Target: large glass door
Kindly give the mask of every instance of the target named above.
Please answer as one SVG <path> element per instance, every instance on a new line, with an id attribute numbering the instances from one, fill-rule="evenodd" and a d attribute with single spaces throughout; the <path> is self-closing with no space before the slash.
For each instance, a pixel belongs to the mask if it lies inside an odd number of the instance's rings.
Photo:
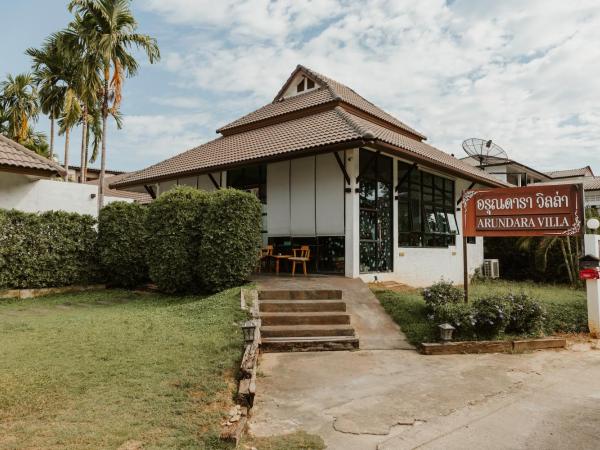
<path id="1" fill-rule="evenodd" d="M 392 216 L 393 212 L 393 172 L 392 159 L 377 153 L 361 149 L 359 158 L 360 174 L 360 188 L 359 192 L 360 210 L 360 273 L 377 272 L 385 272 L 393 270 Z"/>

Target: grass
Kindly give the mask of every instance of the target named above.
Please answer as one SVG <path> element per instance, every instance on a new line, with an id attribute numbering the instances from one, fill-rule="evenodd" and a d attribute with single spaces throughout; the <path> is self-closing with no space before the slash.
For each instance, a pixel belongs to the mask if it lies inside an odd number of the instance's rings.
<path id="1" fill-rule="evenodd" d="M 470 300 L 489 294 L 516 292 L 525 292 L 538 299 L 544 304 L 547 313 L 543 331 L 548 335 L 560 332 L 574 333 L 587 331 L 587 320 L 586 297 L 585 291 L 581 289 L 575 289 L 562 285 L 552 285 L 523 282 L 495 281 L 474 282 L 470 290 Z M 386 290 L 375 290 L 375 294 L 387 312 L 401 328 L 411 343 L 416 345 L 422 342 L 433 342 L 438 340 L 439 332 L 434 324 L 427 317 L 424 301 L 419 289 L 398 292 Z"/>
<path id="2" fill-rule="evenodd" d="M 222 446 L 218 440 L 220 422 L 232 403 L 235 369 L 241 357 L 242 337 L 237 323 L 246 316 L 239 308 L 239 289 L 233 289 L 208 297 L 179 297 L 114 290 L 62 295 L 30 300 L 0 301 L 0 449 L 48 448 L 53 449 L 128 449 L 217 448 Z"/>

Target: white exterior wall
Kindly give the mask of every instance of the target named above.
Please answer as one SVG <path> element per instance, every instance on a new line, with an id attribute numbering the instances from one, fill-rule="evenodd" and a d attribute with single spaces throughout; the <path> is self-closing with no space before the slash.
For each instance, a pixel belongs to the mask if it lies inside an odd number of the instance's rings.
<path id="1" fill-rule="evenodd" d="M 92 185 L 58 181 L 46 179 L 38 179 L 25 175 L 0 172 L 0 208 L 9 209 L 15 209 L 26 212 L 41 212 L 59 210 L 97 216 L 98 200 L 97 196 L 98 190 L 97 185 Z M 105 196 L 105 205 L 114 201 L 122 201 L 130 202 L 134 200 Z"/>

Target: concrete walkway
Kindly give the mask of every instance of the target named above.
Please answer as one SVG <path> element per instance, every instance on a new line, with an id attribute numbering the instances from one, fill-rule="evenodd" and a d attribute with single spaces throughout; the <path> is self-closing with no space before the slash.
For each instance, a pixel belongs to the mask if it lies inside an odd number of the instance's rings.
<path id="1" fill-rule="evenodd" d="M 485 355 L 422 356 L 410 350 L 402 338 L 394 339 L 391 325 L 378 313 L 382 311 L 365 285 L 355 280 L 316 277 L 308 280 L 300 279 L 258 280 L 260 287 L 300 289 L 314 282 L 319 287 L 337 288 L 348 289 L 354 292 L 348 306 L 356 316 L 356 325 L 361 335 L 361 351 L 352 352 L 262 354 L 250 432 L 260 436 L 287 433 L 301 429 L 322 436 L 330 450 L 434 448 L 439 449 L 570 448 L 587 449 L 598 448 L 600 435 L 600 352 L 592 348 L 597 344 L 581 343 L 563 351 L 549 351 L 518 355 L 491 354 Z M 379 339 L 374 333 L 379 323 L 384 331 Z M 367 313 L 378 317 L 363 317 Z M 363 333 L 367 348 L 363 347 Z"/>

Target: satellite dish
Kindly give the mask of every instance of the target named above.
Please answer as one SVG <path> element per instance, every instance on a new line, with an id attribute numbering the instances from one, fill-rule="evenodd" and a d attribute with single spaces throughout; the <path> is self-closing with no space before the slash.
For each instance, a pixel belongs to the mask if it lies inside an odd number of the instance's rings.
<path id="1" fill-rule="evenodd" d="M 504 149 L 490 140 L 486 140 L 477 138 L 470 138 L 463 141 L 462 146 L 467 155 L 479 161 L 481 167 L 487 164 L 500 162 L 508 160 L 508 156 Z"/>

